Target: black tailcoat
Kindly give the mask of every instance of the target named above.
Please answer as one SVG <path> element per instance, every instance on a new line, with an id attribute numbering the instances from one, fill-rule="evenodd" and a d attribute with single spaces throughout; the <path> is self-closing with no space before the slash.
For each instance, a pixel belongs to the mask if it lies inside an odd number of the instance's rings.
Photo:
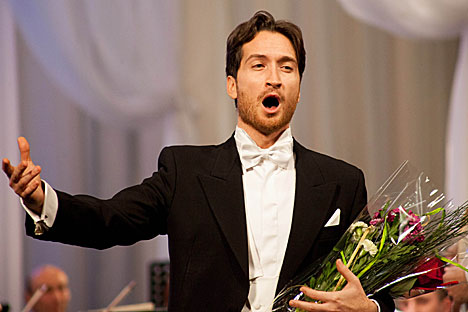
<path id="1" fill-rule="evenodd" d="M 74 196 L 58 191 L 59 208 L 54 225 L 48 232 L 36 238 L 101 249 L 119 245 L 129 245 L 141 240 L 150 239 L 160 234 L 168 234 L 171 266 L 170 311 L 240 311 L 246 301 L 249 289 L 248 270 L 248 248 L 241 165 L 233 136 L 227 142 L 216 146 L 178 146 L 165 148 L 161 153 L 158 164 L 158 171 L 138 185 L 123 190 L 110 199 L 102 200 L 85 195 Z M 314 260 L 329 252 L 366 203 L 366 191 L 362 171 L 344 162 L 309 150 L 294 141 L 296 176 L 295 202 L 290 236 L 277 288 L 277 292 L 292 278 Z M 331 227 L 323 227 L 337 208 L 341 209 L 340 225 Z M 27 233 L 34 237 L 32 221 L 27 217 Z"/>

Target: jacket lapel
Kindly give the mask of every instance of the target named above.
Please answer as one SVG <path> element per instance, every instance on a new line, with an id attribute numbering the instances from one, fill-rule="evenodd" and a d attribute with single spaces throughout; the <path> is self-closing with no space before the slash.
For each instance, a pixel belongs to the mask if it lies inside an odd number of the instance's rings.
<path id="1" fill-rule="evenodd" d="M 288 244 L 278 284 L 278 291 L 293 277 L 304 259 L 311 249 L 321 229 L 325 225 L 327 213 L 335 197 L 337 186 L 335 183 L 326 183 L 323 177 L 320 169 L 310 152 L 294 141 L 294 149 L 296 157 L 296 187 L 294 209 L 292 222 Z"/>
<path id="2" fill-rule="evenodd" d="M 337 189 L 336 183 L 326 183 L 317 164 L 309 151 L 294 141 L 294 150 L 296 158 L 296 183 L 295 200 L 292 224 L 287 248 L 280 275 L 278 286 L 283 287 L 296 272 L 304 259 L 311 249 L 320 230 L 325 223 L 328 210 L 334 200 Z M 211 174 L 198 176 L 214 216 L 234 256 L 248 278 L 248 247 L 241 164 L 235 144 L 235 140 L 232 136 L 227 142 L 220 146 Z"/>
<path id="3" fill-rule="evenodd" d="M 228 141 L 220 146 L 211 174 L 198 176 L 214 216 L 228 244 L 246 276 L 248 278 L 248 254 L 246 220 L 244 204 L 244 199 L 242 179 L 242 172 L 240 160 L 237 151 L 234 138 L 232 136 Z"/>

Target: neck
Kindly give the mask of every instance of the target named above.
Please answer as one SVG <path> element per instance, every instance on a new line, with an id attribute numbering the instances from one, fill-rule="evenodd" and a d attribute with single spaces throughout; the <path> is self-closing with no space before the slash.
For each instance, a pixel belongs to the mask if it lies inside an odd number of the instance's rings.
<path id="1" fill-rule="evenodd" d="M 259 147 L 263 149 L 268 148 L 274 144 L 285 130 L 289 128 L 289 124 L 282 128 L 270 134 L 264 134 L 260 132 L 251 126 L 247 124 L 240 121 L 239 121 L 237 125 L 237 126 L 245 131 L 252 139 L 257 145 Z"/>

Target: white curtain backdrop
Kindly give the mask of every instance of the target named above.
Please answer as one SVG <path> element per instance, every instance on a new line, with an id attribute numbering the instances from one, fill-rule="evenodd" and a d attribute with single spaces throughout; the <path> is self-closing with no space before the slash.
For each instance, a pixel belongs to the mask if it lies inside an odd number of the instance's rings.
<path id="1" fill-rule="evenodd" d="M 384 0 L 380 1 L 366 0 L 340 0 L 341 4 L 354 16 L 364 21 L 400 36 L 416 38 L 433 38 L 444 39 L 454 37 L 460 37 L 461 39 L 456 70 L 452 92 L 447 134 L 446 155 L 446 194 L 458 205 L 464 203 L 468 198 L 468 92 L 467 88 L 468 84 L 468 2 L 464 0 L 424 0 L 400 1 Z"/>
<path id="2" fill-rule="evenodd" d="M 18 79 L 17 70 L 17 56 L 14 20 L 10 9 L 4 1 L 0 1 L 0 126 L 0 143 L 1 157 L 7 157 L 11 159 L 18 159 L 17 147 L 14 138 L 19 135 Z M 9 190 L 6 179 L 2 179 L 0 185 L 0 256 L 0 302 L 7 299 L 13 307 L 21 307 L 23 300 L 22 294 L 23 286 L 23 231 L 20 227 L 24 217 L 15 194 Z"/>
<path id="3" fill-rule="evenodd" d="M 466 19 L 466 25 L 464 30 L 462 36 L 453 89 L 451 105 L 448 125 L 446 155 L 446 188 L 449 196 L 454 199 L 455 203 L 460 204 L 468 200 L 468 110 L 468 16 Z"/>
<path id="4" fill-rule="evenodd" d="M 31 143 L 33 159 L 45 168 L 43 178 L 58 188 L 73 193 L 87 193 L 102 197 L 109 197 L 122 188 L 140 181 L 155 170 L 157 156 L 162 146 L 196 138 L 190 115 L 196 106 L 176 90 L 180 77 L 176 61 L 179 57 L 178 1 L 53 1 L 35 2 L 2 0 L 2 6 L 11 8 L 19 30 L 17 51 L 7 50 L 14 59 L 2 58 L 9 71 L 4 73 L 10 82 L 2 84 L 10 98 L 9 108 L 18 110 L 19 114 L 1 115 L 6 119 L 2 126 L 19 126 L 20 130 L 2 133 L 11 152 L 3 155 L 17 164 L 16 137 L 20 134 L 26 136 Z M 103 252 L 37 241 L 23 237 L 24 212 L 11 206 L 18 206 L 18 202 L 4 184 L 1 188 L 12 202 L 3 205 L 16 219 L 2 219 L 2 230 L 8 231 L 5 239 L 15 237 L 20 244 L 14 245 L 15 240 L 9 240 L 5 247 L 12 252 L 2 253 L 2 261 L 9 278 L 5 283 L 12 280 L 17 282 L 2 285 L 2 297 L 11 302 L 16 311 L 23 305 L 22 279 L 35 267 L 48 262 L 63 268 L 70 276 L 73 298 L 70 311 L 106 306 L 129 280 L 137 280 L 137 290 L 127 298 L 127 302 L 140 302 L 149 300 L 149 265 L 151 261 L 168 260 L 167 243 L 164 237 L 127 248 L 114 248 Z M 10 36 L 2 36 L 3 40 L 10 45 L 15 42 L 15 33 L 10 26 Z M 19 77 L 18 90 L 12 88 L 15 76 Z"/>
<path id="5" fill-rule="evenodd" d="M 12 0 L 10 3 L 15 13 L 16 19 L 28 45 L 42 65 L 68 95 L 85 110 L 102 120 L 107 120 L 128 123 L 134 117 L 138 123 L 143 118 L 153 117 L 171 108 L 176 102 L 176 91 L 178 80 L 178 72 L 176 67 L 178 30 L 177 1 L 151 1 L 146 0 L 126 1 L 105 0 L 101 1 L 84 0 L 80 1 L 42 1 Z"/>
<path id="6" fill-rule="evenodd" d="M 279 19 L 289 19 L 302 27 L 307 53 L 307 63 L 301 87 L 301 99 L 292 126 L 293 135 L 306 146 L 352 163 L 363 169 L 370 195 L 406 159 L 427 172 L 437 184 L 443 185 L 445 169 L 446 132 L 452 86 L 461 84 L 459 77 L 453 85 L 456 64 L 458 78 L 461 61 L 457 59 L 459 49 L 465 49 L 466 39 L 459 42 L 456 31 L 446 30 L 455 38 L 446 40 L 433 39 L 417 40 L 401 38 L 361 22 L 347 15 L 338 1 L 322 0 L 220 0 L 52 1 L 0 0 L 0 157 L 7 157 L 17 164 L 16 137 L 23 134 L 30 141 L 33 160 L 43 168 L 42 177 L 56 188 L 73 194 L 84 193 L 107 198 L 122 188 L 139 182 L 155 170 L 157 157 L 162 147 L 171 144 L 217 144 L 229 137 L 234 130 L 236 115 L 233 102 L 225 93 L 225 41 L 231 29 L 261 9 L 266 9 Z M 132 278 L 138 285 L 123 303 L 145 302 L 149 299 L 149 265 L 151 261 L 167 260 L 167 240 L 162 237 L 128 247 L 116 247 L 102 251 L 39 241 L 23 236 L 24 215 L 3 177 L 0 186 L 0 300 L 11 301 L 15 312 L 20 310 L 22 280 L 34 267 L 46 263 L 58 264 L 69 274 L 73 296 L 69 312 L 104 307 Z M 450 113 L 461 118 L 462 114 L 452 107 Z"/>

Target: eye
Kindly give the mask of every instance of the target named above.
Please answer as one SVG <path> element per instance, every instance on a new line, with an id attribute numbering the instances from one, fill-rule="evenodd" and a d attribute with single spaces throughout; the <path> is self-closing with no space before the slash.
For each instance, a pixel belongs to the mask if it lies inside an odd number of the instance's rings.
<path id="1" fill-rule="evenodd" d="M 295 69 L 291 66 L 287 65 L 283 65 L 281 68 L 283 69 L 283 71 L 287 72 L 291 72 Z"/>
<path id="2" fill-rule="evenodd" d="M 252 65 L 252 68 L 255 69 L 260 69 L 264 68 L 264 65 L 261 63 L 256 63 Z"/>

